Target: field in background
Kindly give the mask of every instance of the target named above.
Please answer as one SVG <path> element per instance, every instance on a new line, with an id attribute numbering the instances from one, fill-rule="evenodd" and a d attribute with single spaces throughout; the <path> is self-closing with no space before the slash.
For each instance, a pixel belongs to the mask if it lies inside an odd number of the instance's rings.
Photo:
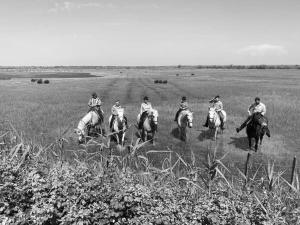
<path id="1" fill-rule="evenodd" d="M 169 148 L 181 154 L 188 161 L 193 150 L 199 164 L 210 148 L 218 148 L 218 154 L 228 153 L 225 159 L 227 166 L 233 168 L 243 163 L 249 150 L 245 133 L 235 134 L 235 128 L 246 118 L 248 105 L 253 102 L 254 97 L 259 96 L 267 106 L 267 115 L 270 121 L 271 139 L 265 138 L 262 148 L 254 154 L 252 160 L 254 164 L 264 163 L 269 159 L 276 159 L 276 166 L 289 169 L 292 160 L 292 156 L 297 155 L 300 142 L 299 136 L 300 132 L 298 115 L 300 115 L 300 70 L 239 70 L 175 68 L 169 68 L 96 69 L 73 68 L 71 72 L 86 73 L 103 77 L 64 79 L 56 78 L 50 79 L 50 85 L 39 85 L 35 83 L 31 83 L 29 79 L 20 78 L 0 81 L 0 115 L 2 121 L 8 120 L 28 138 L 43 145 L 51 142 L 70 126 L 71 128 L 66 135 L 70 142 L 68 148 L 77 148 L 73 131 L 79 120 L 87 112 L 87 103 L 91 92 L 96 91 L 103 100 L 106 121 L 110 113 L 110 108 L 116 99 L 120 99 L 125 109 L 130 124 L 134 124 L 138 113 L 141 100 L 144 95 L 148 95 L 153 105 L 159 112 L 159 132 L 156 146 L 148 146 L 147 149 L 162 150 Z M 219 138 L 217 142 L 211 141 L 206 130 L 202 125 L 205 119 L 208 107 L 208 100 L 216 95 L 220 95 L 228 115 L 227 129 Z M 189 140 L 186 144 L 176 138 L 176 125 L 173 121 L 180 99 L 183 95 L 188 97 L 191 109 L 194 113 L 194 127 L 189 132 Z M 134 137 L 136 130 L 132 127 L 127 135 L 129 140 Z M 168 84 L 153 84 L 156 79 L 168 80 Z M 153 157 L 153 162 L 158 164 L 161 157 Z M 23 71 L 27 74 L 32 71 Z M 50 70 L 46 73 L 54 73 Z"/>

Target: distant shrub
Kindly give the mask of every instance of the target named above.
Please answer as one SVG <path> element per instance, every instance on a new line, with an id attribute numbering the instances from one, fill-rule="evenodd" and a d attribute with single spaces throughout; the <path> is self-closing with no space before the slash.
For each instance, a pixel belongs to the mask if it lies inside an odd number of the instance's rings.
<path id="1" fill-rule="evenodd" d="M 42 79 L 38 79 L 37 82 L 38 84 L 42 84 L 43 82 L 43 80 Z"/>
<path id="2" fill-rule="evenodd" d="M 177 72 L 176 76 L 180 76 L 179 75 Z"/>
<path id="3" fill-rule="evenodd" d="M 49 80 L 45 80 L 44 83 L 45 84 L 49 84 L 51 82 Z"/>
<path id="4" fill-rule="evenodd" d="M 160 83 L 160 84 L 164 82 L 161 80 L 159 80 L 158 83 Z"/>
<path id="5" fill-rule="evenodd" d="M 31 82 L 36 82 L 38 80 L 36 79 L 31 79 Z"/>
<path id="6" fill-rule="evenodd" d="M 191 76 L 194 76 L 196 74 L 192 73 L 191 72 Z"/>
<path id="7" fill-rule="evenodd" d="M 163 83 L 166 84 L 169 82 L 166 80 L 164 80 Z"/>
<path id="8" fill-rule="evenodd" d="M 155 80 L 154 83 L 158 83 L 158 80 Z"/>

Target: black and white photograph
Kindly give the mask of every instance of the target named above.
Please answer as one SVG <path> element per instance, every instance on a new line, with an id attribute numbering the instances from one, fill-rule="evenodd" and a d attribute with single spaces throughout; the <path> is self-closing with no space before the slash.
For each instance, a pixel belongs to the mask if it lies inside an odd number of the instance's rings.
<path id="1" fill-rule="evenodd" d="M 300 0 L 295 0 L 0 0 L 0 225 L 246 225 L 300 225 L 300 12 Z"/>

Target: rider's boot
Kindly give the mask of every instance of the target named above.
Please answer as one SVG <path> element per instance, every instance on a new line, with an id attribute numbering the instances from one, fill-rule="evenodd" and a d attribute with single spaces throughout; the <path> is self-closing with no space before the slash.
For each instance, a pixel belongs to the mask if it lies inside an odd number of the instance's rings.
<path id="1" fill-rule="evenodd" d="M 221 121 L 221 129 L 224 130 L 225 130 L 224 123 L 225 122 Z"/>
<path id="2" fill-rule="evenodd" d="M 179 109 L 176 113 L 174 120 L 176 123 L 178 118 L 180 111 Z"/>
<path id="3" fill-rule="evenodd" d="M 110 124 L 109 125 L 111 130 L 113 124 L 114 118 L 114 114 L 111 118 Z"/>
<path id="4" fill-rule="evenodd" d="M 208 118 L 207 116 L 205 124 L 204 123 L 203 127 L 208 127 Z"/>

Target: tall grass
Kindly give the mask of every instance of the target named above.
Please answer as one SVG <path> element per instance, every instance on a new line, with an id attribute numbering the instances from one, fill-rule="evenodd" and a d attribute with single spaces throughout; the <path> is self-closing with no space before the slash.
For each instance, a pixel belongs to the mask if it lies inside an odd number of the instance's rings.
<path id="1" fill-rule="evenodd" d="M 120 224 L 164 223 L 185 224 L 295 224 L 300 222 L 297 202 L 300 196 L 298 175 L 295 176 L 295 181 L 291 184 L 283 178 L 284 171 L 275 171 L 274 163 L 269 162 L 260 178 L 256 172 L 245 177 L 241 171 L 240 176 L 233 176 L 228 168 L 222 162 L 227 155 L 217 158 L 216 148 L 210 150 L 200 166 L 195 163 L 198 159 L 192 151 L 190 157 L 190 163 L 184 160 L 179 154 L 168 149 L 164 151 L 151 150 L 143 153 L 144 146 L 148 144 L 132 139 L 131 143 L 121 148 L 113 145 L 109 146 L 107 138 L 102 136 L 98 139 L 91 140 L 69 155 L 69 150 L 65 148 L 65 132 L 54 142 L 47 146 L 43 146 L 28 142 L 12 129 L 0 136 L 3 143 L 1 151 L 0 204 L 0 219 L 8 224 L 66 224 L 73 223 L 92 224 L 97 221 L 101 221 L 105 224 L 115 223 Z M 160 167 L 153 166 L 148 154 L 167 154 Z M 19 137 L 14 141 L 15 136 Z"/>

